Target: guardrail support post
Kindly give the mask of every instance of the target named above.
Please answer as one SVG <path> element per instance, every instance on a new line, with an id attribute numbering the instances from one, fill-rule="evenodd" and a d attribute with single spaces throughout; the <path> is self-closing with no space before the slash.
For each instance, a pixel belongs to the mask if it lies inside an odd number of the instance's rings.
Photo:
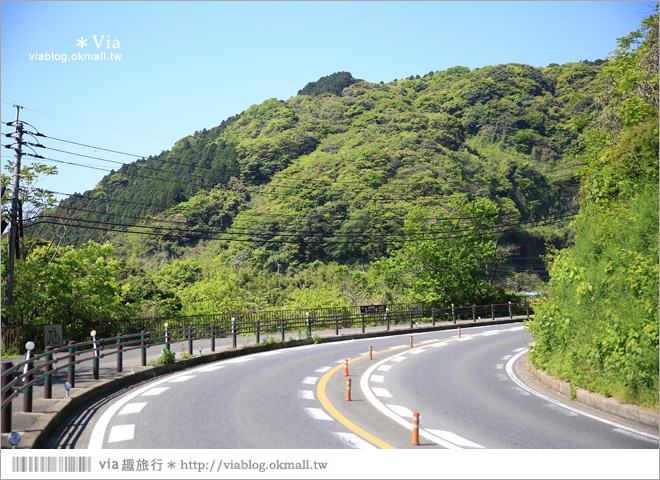
<path id="1" fill-rule="evenodd" d="M 338 335 L 339 335 L 339 329 L 338 320 L 338 316 L 335 316 L 335 334 Z"/>
<path id="2" fill-rule="evenodd" d="M 308 336 L 308 338 L 311 338 L 312 331 L 311 322 L 309 315 L 309 312 L 306 312 L 306 321 Z"/>
<path id="3" fill-rule="evenodd" d="M 189 325 L 188 332 L 188 353 L 191 355 L 193 355 L 193 343 L 192 326 Z"/>
<path id="4" fill-rule="evenodd" d="M 72 345 L 75 345 L 75 341 L 72 340 L 68 342 L 68 350 L 69 354 L 68 356 L 69 360 L 69 364 L 67 368 L 68 376 L 68 381 L 71 385 L 71 389 L 75 387 L 75 347 Z"/>
<path id="5" fill-rule="evenodd" d="M 365 333 L 365 323 L 364 314 L 361 314 L 361 332 L 364 333 Z"/>
<path id="6" fill-rule="evenodd" d="M 513 316 L 512 313 L 512 305 L 510 300 L 508 303 L 509 313 L 510 318 L 511 320 Z"/>
<path id="7" fill-rule="evenodd" d="M 215 352 L 215 325 L 211 325 L 211 351 L 214 352 Z"/>
<path id="8" fill-rule="evenodd" d="M 452 315 L 453 323 L 456 324 L 456 321 L 455 308 L 454 304 L 451 304 Z"/>
<path id="9" fill-rule="evenodd" d="M 529 310 L 529 301 L 527 300 L 525 301 L 526 315 L 527 319 L 531 318 L 530 317 Z"/>
<path id="10" fill-rule="evenodd" d="M 165 341 L 166 345 L 165 347 L 169 352 L 170 350 L 170 343 L 169 328 L 168 324 L 165 324 Z"/>
<path id="11" fill-rule="evenodd" d="M 232 317 L 231 321 L 232 339 L 232 344 L 234 349 L 237 348 L 237 339 L 236 324 L 235 317 Z"/>
<path id="12" fill-rule="evenodd" d="M 472 313 L 473 321 L 476 322 L 476 305 L 473 305 L 472 308 Z"/>
<path id="13" fill-rule="evenodd" d="M 285 340 L 285 319 L 281 319 L 280 324 L 281 322 L 281 339 L 283 343 Z"/>
<path id="14" fill-rule="evenodd" d="M 386 310 L 385 314 L 386 326 L 386 330 L 388 331 L 390 330 L 390 326 L 389 311 L 387 307 Z"/>
<path id="15" fill-rule="evenodd" d="M 259 344 L 260 342 L 260 324 L 258 320 L 256 322 L 256 343 Z"/>
<path id="16" fill-rule="evenodd" d="M 147 353 L 146 346 L 145 335 L 146 333 L 143 329 L 141 332 L 141 366 L 146 366 Z"/>
<path id="17" fill-rule="evenodd" d="M 413 312 L 411 311 L 409 312 L 410 320 L 410 328 L 413 329 Z"/>
<path id="18" fill-rule="evenodd" d="M 51 353 L 54 347 L 50 346 L 46 346 L 45 351 L 46 355 L 45 356 L 44 375 L 44 399 L 52 399 L 52 376 L 49 374 L 52 370 L 52 364 L 50 363 L 53 359 L 53 354 Z"/>
<path id="19" fill-rule="evenodd" d="M 493 320 L 495 319 L 494 306 L 495 305 L 491 304 L 491 319 Z"/>
<path id="20" fill-rule="evenodd" d="M 116 356 L 117 356 L 116 368 L 117 372 L 122 372 L 122 368 L 123 364 L 122 359 L 122 347 L 121 340 L 122 334 L 120 333 L 118 334 L 117 343 L 117 352 Z"/>
<path id="21" fill-rule="evenodd" d="M 435 311 L 435 309 L 433 309 L 431 310 L 432 316 L 432 326 L 435 326 L 436 322 Z"/>
<path id="22" fill-rule="evenodd" d="M 23 412 L 29 413 L 32 412 L 33 398 L 33 389 L 32 385 L 31 385 L 23 389 Z M 27 384 L 33 380 L 33 376 L 32 372 L 25 375 L 23 382 Z M 34 364 L 32 361 L 28 361 L 27 366 L 27 370 L 29 371 L 34 368 Z M 31 355 L 30 351 L 27 355 Z"/>
<path id="23" fill-rule="evenodd" d="M 2 380 L 1 384 L 3 392 L 2 393 L 2 403 L 4 403 L 7 398 L 13 394 L 11 389 L 4 390 L 12 380 L 12 375 L 4 373 L 13 367 L 13 362 L 2 360 Z M 1 425 L 1 433 L 10 433 L 12 430 L 12 402 L 10 402 L 2 407 Z"/>

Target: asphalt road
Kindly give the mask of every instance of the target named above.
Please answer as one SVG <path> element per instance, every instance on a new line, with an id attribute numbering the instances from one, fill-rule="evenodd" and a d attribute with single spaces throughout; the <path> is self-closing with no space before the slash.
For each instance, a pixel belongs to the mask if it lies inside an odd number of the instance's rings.
<path id="1" fill-rule="evenodd" d="M 410 348 L 410 335 L 365 339 L 276 350 L 217 362 L 157 379 L 123 391 L 81 413 L 75 436 L 60 435 L 51 446 L 57 448 L 164 449 L 269 449 L 411 448 L 411 423 L 413 410 L 421 413 L 420 448 L 507 448 L 622 448 L 629 449 L 658 448 L 657 437 L 632 427 L 604 422 L 543 398 L 520 386 L 520 373 L 514 375 L 514 361 L 527 347 L 532 338 L 520 323 L 463 329 L 460 340 L 455 329 L 413 335 L 414 348 Z M 346 380 L 351 379 L 351 401 L 346 401 Z M 348 377 L 343 375 L 345 358 L 350 359 Z M 373 360 L 368 359 L 369 345 L 373 345 Z"/>

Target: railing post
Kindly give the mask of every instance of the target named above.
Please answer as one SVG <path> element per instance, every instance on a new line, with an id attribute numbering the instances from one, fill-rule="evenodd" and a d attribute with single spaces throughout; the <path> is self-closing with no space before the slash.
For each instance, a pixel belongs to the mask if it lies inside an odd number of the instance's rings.
<path id="1" fill-rule="evenodd" d="M 389 308 L 386 308 L 385 316 L 386 324 L 386 330 L 389 331 L 390 329 Z"/>
<path id="2" fill-rule="evenodd" d="M 32 385 L 31 385 L 23 389 L 23 412 L 29 413 L 32 412 L 33 398 L 33 389 Z M 27 384 L 33 380 L 33 373 L 27 373 L 23 380 L 24 385 Z M 27 370 L 29 371 L 34 368 L 34 364 L 32 361 L 28 361 L 27 366 Z M 31 355 L 31 351 L 29 351 L 27 355 Z"/>
<path id="3" fill-rule="evenodd" d="M 52 370 L 52 364 L 50 363 L 53 359 L 53 354 L 51 353 L 54 347 L 50 346 L 46 346 L 45 349 L 46 354 L 44 358 L 45 358 L 44 371 L 44 399 L 48 399 L 52 398 L 52 378 L 50 374 Z"/>
<path id="4" fill-rule="evenodd" d="M 122 345 L 121 340 L 122 334 L 120 333 L 118 334 L 117 343 L 117 351 L 116 358 L 117 356 L 116 367 L 116 371 L 118 372 L 122 372 L 122 368 L 123 364 L 122 360 Z"/>
<path id="5" fill-rule="evenodd" d="M 455 308 L 454 304 L 451 304 L 452 316 L 453 323 L 456 324 L 456 321 Z"/>
<path id="6" fill-rule="evenodd" d="M 169 352 L 170 350 L 170 341 L 169 332 L 168 323 L 166 323 L 164 324 L 165 328 L 165 341 L 166 345 L 165 347 Z"/>
<path id="7" fill-rule="evenodd" d="M 365 333 L 365 318 L 364 314 L 361 314 L 361 332 L 364 333 Z"/>
<path id="8" fill-rule="evenodd" d="M 338 317 L 339 316 L 335 316 L 335 334 L 338 335 L 339 335 Z"/>
<path id="9" fill-rule="evenodd" d="M 69 356 L 68 354 L 69 364 L 67 368 L 68 376 L 68 381 L 71 385 L 71 389 L 75 387 L 75 347 L 72 347 L 76 342 L 72 340 L 68 342 L 68 348 Z"/>
<path id="10" fill-rule="evenodd" d="M 99 377 L 99 362 L 100 358 L 98 348 L 96 341 L 96 330 L 92 330 L 91 333 L 93 343 L 94 357 L 92 361 L 92 365 L 93 379 L 98 381 Z"/>
<path id="11" fill-rule="evenodd" d="M 309 312 L 306 312 L 306 321 L 308 336 L 308 338 L 311 338 L 312 329 L 311 326 L 311 321 L 309 316 Z"/>
<path id="12" fill-rule="evenodd" d="M 283 343 L 285 340 L 285 319 L 281 319 L 280 321 L 281 325 L 281 339 Z"/>
<path id="13" fill-rule="evenodd" d="M 145 334 L 146 334 L 145 330 L 141 330 L 141 366 L 146 366 L 147 352 L 146 347 L 146 343 L 145 338 L 146 338 Z"/>
<path id="14" fill-rule="evenodd" d="M 494 306 L 495 305 L 491 304 L 491 317 L 493 321 L 495 319 Z"/>
<path id="15" fill-rule="evenodd" d="M 256 320 L 256 343 L 259 344 L 260 342 L 260 324 L 259 320 Z"/>
<path id="16" fill-rule="evenodd" d="M 13 367 L 13 362 L 2 360 L 2 379 L 1 384 L 3 392 L 2 393 L 2 403 L 4 403 L 7 398 L 12 395 L 12 389 L 8 388 L 4 389 L 8 386 L 12 379 L 12 375 L 5 373 Z M 2 407 L 1 425 L 1 433 L 10 433 L 12 430 L 12 402 L 9 402 Z"/>
<path id="17" fill-rule="evenodd" d="M 193 355 L 193 342 L 192 327 L 193 326 L 189 325 L 188 332 L 188 353 L 191 355 Z"/>
<path id="18" fill-rule="evenodd" d="M 476 305 L 473 305 L 472 308 L 472 313 L 473 321 L 476 322 Z"/>
<path id="19" fill-rule="evenodd" d="M 527 319 L 531 318 L 530 317 L 529 310 L 529 302 L 526 298 L 525 302 L 526 314 Z"/>
<path id="20" fill-rule="evenodd" d="M 215 325 L 211 325 L 211 351 L 214 352 L 215 352 Z"/>
<path id="21" fill-rule="evenodd" d="M 413 312 L 411 311 L 409 312 L 410 320 L 410 327 L 412 330 L 413 326 Z"/>
<path id="22" fill-rule="evenodd" d="M 510 318 L 511 320 L 513 316 L 512 313 L 512 305 L 510 300 L 508 303 L 509 313 Z"/>
<path id="23" fill-rule="evenodd" d="M 435 326 L 436 324 L 435 309 L 433 309 L 431 310 L 432 316 L 432 326 Z"/>
<path id="24" fill-rule="evenodd" d="M 232 344 L 234 349 L 237 348 L 237 341 L 236 324 L 235 317 L 232 317 L 231 321 L 232 339 Z"/>

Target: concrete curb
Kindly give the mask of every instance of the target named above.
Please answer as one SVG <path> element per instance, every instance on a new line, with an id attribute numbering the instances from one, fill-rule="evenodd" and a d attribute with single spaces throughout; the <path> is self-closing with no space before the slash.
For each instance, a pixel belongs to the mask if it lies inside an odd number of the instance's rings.
<path id="1" fill-rule="evenodd" d="M 550 375 L 545 371 L 535 368 L 531 363 L 527 354 L 525 358 L 528 370 L 533 378 L 545 386 L 557 392 L 566 398 L 567 403 L 572 402 L 578 402 L 587 405 L 603 412 L 611 414 L 640 424 L 658 429 L 659 427 L 659 414 L 658 410 L 648 409 L 631 404 L 624 404 L 613 398 L 608 398 L 600 394 L 581 388 L 575 388 L 575 399 L 571 399 L 571 386 L 570 382 L 558 379 Z"/>

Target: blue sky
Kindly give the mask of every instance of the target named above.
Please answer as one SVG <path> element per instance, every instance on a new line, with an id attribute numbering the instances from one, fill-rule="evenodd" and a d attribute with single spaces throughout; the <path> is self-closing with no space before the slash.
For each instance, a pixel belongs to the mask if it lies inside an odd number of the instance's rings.
<path id="1" fill-rule="evenodd" d="M 636 30 L 658 2 L 432 2 L 157 2 L 2 2 L 1 7 L 1 115 L 3 123 L 15 119 L 15 102 L 24 106 L 20 118 L 48 136 L 149 157 L 170 148 L 178 138 L 219 124 L 223 120 L 269 98 L 288 99 L 309 82 L 338 71 L 350 71 L 355 77 L 378 83 L 462 65 L 473 68 L 510 62 L 526 63 L 535 66 L 606 58 L 616 46 L 616 39 Z M 59 164 L 59 175 L 42 180 L 41 187 L 69 193 L 91 190 L 105 172 Z M 47 146 L 117 161 L 132 161 L 128 157 L 52 141 L 43 141 Z M 68 154 L 48 152 L 52 158 L 108 168 L 114 165 Z M 78 54 L 104 54 L 108 60 L 73 61 L 71 57 Z M 3 148 L 3 166 L 12 152 Z M 122 57 L 109 60 L 111 54 Z"/>

